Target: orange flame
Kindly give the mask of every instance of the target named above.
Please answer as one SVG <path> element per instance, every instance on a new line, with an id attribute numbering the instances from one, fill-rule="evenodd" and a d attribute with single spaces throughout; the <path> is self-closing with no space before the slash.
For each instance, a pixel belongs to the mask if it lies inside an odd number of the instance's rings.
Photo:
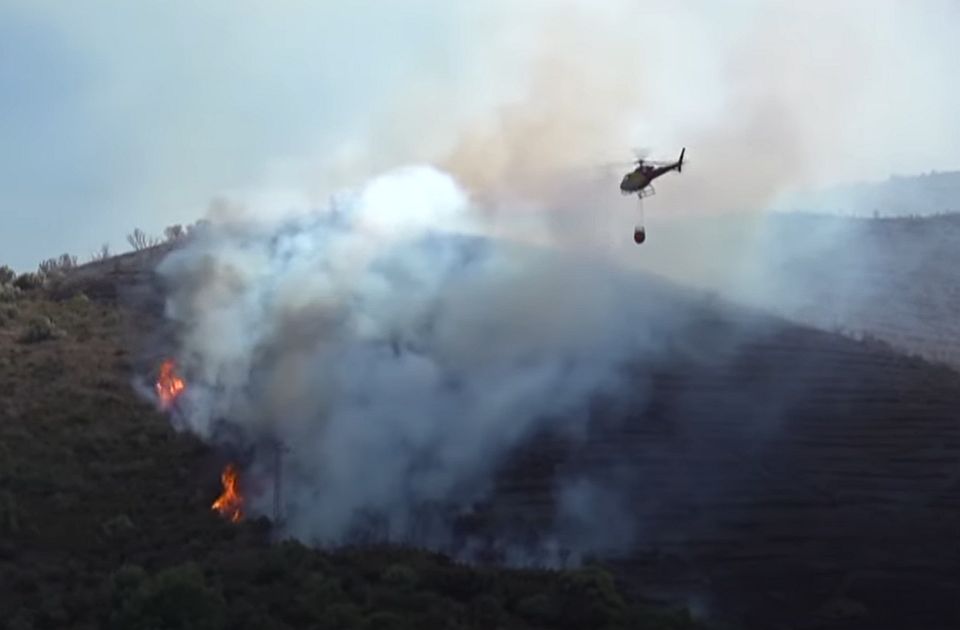
<path id="1" fill-rule="evenodd" d="M 243 517 L 243 513 L 242 509 L 244 500 L 239 490 L 238 478 L 238 474 L 233 464 L 228 464 L 221 474 L 221 482 L 223 487 L 223 491 L 217 500 L 210 507 L 220 513 L 220 515 L 235 523 L 240 521 Z"/>
<path id="2" fill-rule="evenodd" d="M 171 359 L 167 359 L 161 364 L 159 374 L 155 385 L 155 389 L 162 409 L 166 410 L 170 407 L 183 391 L 186 385 L 184 380 L 176 373 L 175 362 Z"/>

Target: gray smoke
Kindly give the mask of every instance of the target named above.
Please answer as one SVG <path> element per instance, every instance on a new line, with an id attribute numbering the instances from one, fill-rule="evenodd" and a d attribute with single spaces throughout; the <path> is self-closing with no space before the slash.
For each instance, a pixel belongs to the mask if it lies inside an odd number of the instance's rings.
<path id="1" fill-rule="evenodd" d="M 189 382 L 177 422 L 207 440 L 256 450 L 247 473 L 269 481 L 273 450 L 260 446 L 279 439 L 286 447 L 284 496 L 287 532 L 309 541 L 341 543 L 368 518 L 383 536 L 437 547 L 450 539 L 449 517 L 424 520 L 429 506 L 443 506 L 444 514 L 467 512 L 491 491 L 497 469 L 512 451 L 538 430 L 549 429 L 576 435 L 585 421 L 591 397 L 620 389 L 620 366 L 633 357 L 655 353 L 658 345 L 648 326 L 651 317 L 668 318 L 651 310 L 619 274 L 599 265 L 561 253 L 480 237 L 480 215 L 450 177 L 430 167 L 411 167 L 382 175 L 320 212 L 275 224 L 227 223 L 212 226 L 158 267 L 169 288 L 167 314 L 180 331 L 177 357 Z M 602 541 L 580 537 L 593 521 L 620 513 L 613 498 L 581 479 L 559 490 L 558 526 L 565 542 L 587 550 Z M 268 514 L 272 495 L 267 481 L 261 496 L 251 496 L 253 511 Z"/>

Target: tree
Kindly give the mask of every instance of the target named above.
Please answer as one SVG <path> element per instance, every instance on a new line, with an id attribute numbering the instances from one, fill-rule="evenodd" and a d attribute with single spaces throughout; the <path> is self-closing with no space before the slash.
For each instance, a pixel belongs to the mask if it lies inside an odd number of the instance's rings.
<path id="1" fill-rule="evenodd" d="M 8 284 L 12 284 L 16 277 L 16 274 L 13 269 L 6 265 L 2 265 L 4 266 L 0 266 L 0 285 Z"/>
<path id="2" fill-rule="evenodd" d="M 110 256 L 109 243 L 104 243 L 99 250 L 98 250 L 91 255 L 91 262 L 95 262 L 107 260 Z"/>
<path id="3" fill-rule="evenodd" d="M 170 242 L 178 240 L 186 235 L 186 231 L 184 230 L 183 226 L 179 224 L 175 224 L 167 227 L 164 231 L 164 235 L 167 241 Z"/>
<path id="4" fill-rule="evenodd" d="M 138 228 L 136 228 L 132 233 L 127 236 L 128 243 L 132 246 L 135 251 L 140 251 L 159 245 L 162 241 L 155 237 L 151 237 Z"/>
<path id="5" fill-rule="evenodd" d="M 66 253 L 57 258 L 50 258 L 40 263 L 38 268 L 40 275 L 52 275 L 58 272 L 69 270 L 77 266 L 77 257 Z"/>
<path id="6" fill-rule="evenodd" d="M 126 630 L 178 629 L 217 630 L 223 628 L 225 616 L 225 603 L 220 593 L 206 585 L 203 574 L 196 564 L 186 564 L 161 571 L 155 576 L 145 579 L 140 576 L 132 576 L 138 585 L 133 589 L 121 579 L 114 580 L 114 594 L 119 610 L 115 610 L 112 626 Z"/>

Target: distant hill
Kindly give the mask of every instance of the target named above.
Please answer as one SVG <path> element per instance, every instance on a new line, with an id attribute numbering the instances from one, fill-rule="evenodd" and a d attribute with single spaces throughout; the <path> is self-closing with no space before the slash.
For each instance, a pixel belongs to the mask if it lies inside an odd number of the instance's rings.
<path id="1" fill-rule="evenodd" d="M 758 307 L 807 325 L 857 337 L 874 336 L 907 353 L 913 353 L 960 368 L 960 225 L 960 212 L 935 216 L 876 219 L 843 217 L 829 214 L 775 213 L 679 222 L 650 230 L 648 267 L 675 280 L 712 289 L 727 298 Z"/>
<path id="2" fill-rule="evenodd" d="M 827 212 L 859 216 L 872 216 L 885 217 L 919 215 L 927 215 L 960 211 L 960 171 L 936 172 L 915 176 L 892 176 L 886 180 L 875 182 L 864 182 L 840 185 L 799 194 L 784 202 L 783 207 L 789 210 Z"/>

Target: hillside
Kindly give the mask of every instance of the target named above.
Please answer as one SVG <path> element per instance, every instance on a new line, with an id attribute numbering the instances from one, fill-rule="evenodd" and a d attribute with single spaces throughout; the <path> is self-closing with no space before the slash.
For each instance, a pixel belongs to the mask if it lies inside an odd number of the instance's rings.
<path id="1" fill-rule="evenodd" d="M 960 378 L 954 370 L 902 355 L 882 343 L 804 327 L 658 281 L 639 278 L 635 287 L 653 308 L 667 308 L 677 315 L 659 334 L 665 351 L 625 365 L 628 390 L 596 400 L 585 436 L 545 433 L 535 436 L 500 472 L 496 493 L 460 528 L 477 536 L 505 540 L 535 539 L 552 529 L 558 479 L 578 479 L 615 491 L 619 509 L 604 513 L 594 536 L 629 541 L 603 558 L 635 602 L 651 599 L 687 605 L 744 628 L 951 628 L 960 623 L 955 535 L 960 519 L 959 432 Z M 129 378 L 155 366 L 156 357 L 142 356 L 133 340 L 161 332 L 158 297 L 148 268 L 134 257 L 89 268 L 48 293 L 21 297 L 2 330 L 4 399 L 4 523 L 14 543 L 4 548 L 5 613 L 35 616 L 38 627 L 63 627 L 64 615 L 93 624 L 130 607 L 136 615 L 172 578 L 160 571 L 192 560 L 200 565 L 208 591 L 196 586 L 198 577 L 176 577 L 227 605 L 226 619 L 239 623 L 263 614 L 280 627 L 324 623 L 326 612 L 305 612 L 288 585 L 309 578 L 316 598 L 335 597 L 337 611 L 376 626 L 375 614 L 387 610 L 435 628 L 397 602 L 413 567 L 419 594 L 465 624 L 486 619 L 472 606 L 493 608 L 506 627 L 559 627 L 553 593 L 571 593 L 568 574 L 466 569 L 434 555 L 393 548 L 311 553 L 297 545 L 269 548 L 269 525 L 254 521 L 232 527 L 210 512 L 223 456 L 168 427 L 166 420 L 133 394 Z M 67 335 L 31 345 L 17 340 L 33 313 L 48 313 Z M 616 609 L 614 615 L 639 615 L 634 627 L 656 627 L 660 621 L 644 608 Z M 585 598 L 606 592 L 605 578 L 592 570 L 573 574 L 592 581 Z M 483 602 L 447 584 L 485 584 Z M 61 602 L 62 614 L 46 615 L 47 601 Z M 132 601 L 123 580 L 141 584 Z M 125 562 L 142 566 L 150 577 L 133 568 L 116 573 Z M 570 627 L 598 627 L 570 617 Z M 80 289 L 97 299 L 68 298 Z"/>
<path id="2" fill-rule="evenodd" d="M 960 214 L 880 219 L 854 218 L 823 214 L 777 214 L 707 219 L 663 225 L 650 240 L 649 267 L 670 278 L 716 290 L 725 297 L 763 309 L 804 324 L 858 338 L 872 335 L 901 351 L 960 368 L 960 325 L 955 315 L 960 307 L 960 246 Z M 701 252 L 691 263 L 677 263 L 671 251 Z"/>
<path id="3" fill-rule="evenodd" d="M 934 172 L 913 176 L 893 176 L 881 181 L 845 184 L 799 194 L 783 203 L 789 209 L 805 211 L 816 210 L 828 210 L 835 213 L 869 217 L 873 216 L 886 217 L 921 216 L 960 211 L 960 171 Z"/>
<path id="4" fill-rule="evenodd" d="M 278 543 L 267 520 L 249 519 L 233 525 L 210 510 L 218 492 L 222 456 L 188 435 L 174 432 L 167 419 L 136 394 L 130 381 L 144 363 L 129 340 L 150 330 L 158 313 L 149 298 L 149 261 L 156 251 L 79 268 L 66 284 L 28 291 L 0 303 L 0 621 L 9 630 L 84 628 L 231 628 L 549 628 L 626 627 L 661 629 L 696 627 L 685 615 L 624 602 L 609 573 L 596 566 L 566 572 L 467 567 L 435 554 L 395 546 L 315 551 L 293 542 Z"/>

